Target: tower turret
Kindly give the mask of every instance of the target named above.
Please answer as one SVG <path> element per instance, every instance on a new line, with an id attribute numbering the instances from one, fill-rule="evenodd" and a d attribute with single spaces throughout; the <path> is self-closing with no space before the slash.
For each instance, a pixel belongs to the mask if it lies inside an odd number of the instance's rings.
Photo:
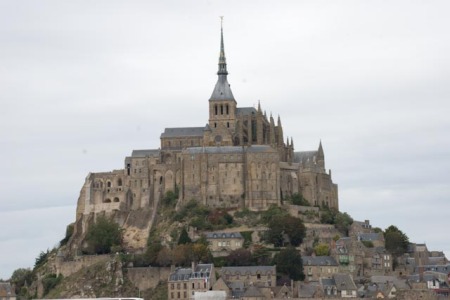
<path id="1" fill-rule="evenodd" d="M 324 153 L 321 141 L 320 141 L 318 150 L 317 159 L 317 163 L 324 171 L 325 167 L 325 162 Z"/>

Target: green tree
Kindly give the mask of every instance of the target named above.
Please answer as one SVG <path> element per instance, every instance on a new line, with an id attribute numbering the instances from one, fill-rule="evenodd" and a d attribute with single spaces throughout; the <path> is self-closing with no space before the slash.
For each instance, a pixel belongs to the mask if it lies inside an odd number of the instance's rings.
<path id="1" fill-rule="evenodd" d="M 293 247 L 288 247 L 280 251 L 275 257 L 274 261 L 277 266 L 277 271 L 282 274 L 289 276 L 290 279 L 295 280 L 304 280 L 305 276 L 304 276 L 302 259 L 299 251 L 298 251 Z"/>
<path id="2" fill-rule="evenodd" d="M 253 246 L 252 259 L 253 265 L 269 265 L 272 259 L 271 258 L 271 254 L 268 248 L 265 247 L 259 244 L 254 244 Z"/>
<path id="3" fill-rule="evenodd" d="M 344 235 L 348 235 L 348 232 L 350 227 L 353 223 L 353 220 L 351 216 L 345 212 L 344 213 L 338 212 L 335 217 L 335 226 L 340 232 L 346 234 Z"/>
<path id="4" fill-rule="evenodd" d="M 317 256 L 328 256 L 330 251 L 330 249 L 329 245 L 322 243 L 320 243 L 314 247 L 314 252 L 316 255 Z"/>
<path id="5" fill-rule="evenodd" d="M 283 215 L 279 214 L 272 217 L 268 225 L 269 229 L 266 234 L 266 238 L 268 242 L 273 243 L 275 247 L 280 247 L 284 245 L 284 234 L 288 237 L 291 245 L 296 246 L 300 245 L 305 235 L 306 229 L 301 219 L 297 218 L 287 215 Z"/>
<path id="6" fill-rule="evenodd" d="M 28 285 L 33 281 L 37 278 L 36 277 L 32 270 L 23 268 L 18 268 L 20 269 L 17 269 L 13 272 L 10 280 L 12 284 L 14 284 L 16 295 L 21 297 L 28 298 L 28 291 L 26 287 Z"/>
<path id="7" fill-rule="evenodd" d="M 189 236 L 185 228 L 183 228 L 180 234 L 178 241 L 178 245 L 183 244 L 193 243 L 192 242 L 192 241 Z"/>
<path id="8" fill-rule="evenodd" d="M 262 212 L 261 217 L 263 223 L 265 224 L 269 224 L 272 220 L 273 218 L 281 216 L 286 216 L 288 215 L 287 211 L 280 207 L 276 205 L 271 205 L 267 211 Z"/>
<path id="9" fill-rule="evenodd" d="M 387 228 L 386 228 L 384 233 L 385 243 L 386 250 L 388 251 L 395 256 L 399 256 L 407 252 L 408 247 L 409 243 L 409 239 L 405 233 L 404 233 L 395 226 L 393 225 L 392 225 Z"/>
<path id="10" fill-rule="evenodd" d="M 88 252 L 95 254 L 104 254 L 111 253 L 111 248 L 114 246 L 120 246 L 122 242 L 122 233 L 120 228 L 118 224 L 111 220 L 103 216 L 99 216 L 96 222 L 89 227 L 86 237 L 86 240 L 88 244 Z"/>
<path id="11" fill-rule="evenodd" d="M 348 231 L 351 224 L 353 224 L 353 220 L 350 215 L 345 212 L 343 213 L 339 212 L 337 209 L 333 208 L 324 207 L 321 212 L 321 223 L 326 224 L 331 224 L 335 225 L 335 228 L 345 235 L 348 235 Z"/>
<path id="12" fill-rule="evenodd" d="M 40 253 L 36 259 L 35 258 L 35 263 L 34 267 L 35 269 L 41 266 L 47 262 L 48 256 L 50 252 L 47 248 L 47 250 L 46 252 L 42 251 Z"/>
<path id="13" fill-rule="evenodd" d="M 177 191 L 170 191 L 172 190 L 167 191 L 162 200 L 162 204 L 167 207 L 172 206 L 173 206 L 176 204 L 178 197 L 178 189 L 175 190 Z"/>
<path id="14" fill-rule="evenodd" d="M 240 248 L 241 249 L 237 249 L 230 252 L 226 260 L 226 265 L 231 266 L 248 266 L 252 264 L 252 254 L 248 249 Z"/>

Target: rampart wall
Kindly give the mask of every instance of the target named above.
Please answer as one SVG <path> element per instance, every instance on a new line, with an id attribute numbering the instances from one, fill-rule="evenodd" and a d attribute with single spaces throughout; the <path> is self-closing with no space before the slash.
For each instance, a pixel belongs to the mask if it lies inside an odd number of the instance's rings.
<path id="1" fill-rule="evenodd" d="M 170 274 L 171 268 L 169 267 L 141 267 L 139 268 L 127 268 L 126 274 L 128 278 L 133 284 L 135 286 L 141 291 L 153 288 L 157 286 L 159 282 L 163 281 L 167 281 Z"/>

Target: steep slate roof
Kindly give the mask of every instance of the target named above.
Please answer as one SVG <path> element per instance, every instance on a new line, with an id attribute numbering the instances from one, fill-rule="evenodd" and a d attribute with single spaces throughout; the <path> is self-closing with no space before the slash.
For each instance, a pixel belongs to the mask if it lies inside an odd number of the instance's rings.
<path id="1" fill-rule="evenodd" d="M 155 156 L 159 156 L 160 152 L 160 150 L 158 149 L 150 149 L 146 150 L 133 150 L 131 156 L 134 157 L 140 157 Z"/>
<path id="2" fill-rule="evenodd" d="M 178 128 L 165 128 L 165 130 L 161 135 L 160 137 L 163 138 L 185 137 L 202 137 L 205 127 L 180 127 Z"/>
<path id="3" fill-rule="evenodd" d="M 228 272 L 232 274 L 236 274 L 239 273 L 240 275 L 244 275 L 248 273 L 252 275 L 256 275 L 258 271 L 263 275 L 267 275 L 270 271 L 272 275 L 276 275 L 276 267 L 274 266 L 237 266 L 235 267 L 222 267 L 221 272 L 221 274 L 226 274 L 224 273 Z"/>
<path id="4" fill-rule="evenodd" d="M 219 77 L 212 94 L 210 98 L 210 101 L 221 100 L 235 100 L 235 99 L 231 90 L 230 85 L 227 80 L 227 79 L 226 75 L 219 75 Z"/>
<path id="5" fill-rule="evenodd" d="M 188 280 L 192 278 L 210 278 L 211 274 L 212 264 L 198 264 L 193 271 L 192 268 L 179 268 L 169 275 L 169 281 L 184 281 Z"/>
<path id="6" fill-rule="evenodd" d="M 338 266 L 337 262 L 336 261 L 333 257 L 329 256 L 302 256 L 303 265 L 306 266 Z"/>
<path id="7" fill-rule="evenodd" d="M 241 107 L 236 109 L 236 114 L 237 116 L 246 115 L 256 114 L 257 112 L 257 110 L 253 107 Z"/>
<path id="8" fill-rule="evenodd" d="M 210 232 L 205 234 L 207 239 L 220 239 L 227 238 L 225 239 L 236 238 L 243 238 L 240 232 Z"/>
<path id="9" fill-rule="evenodd" d="M 320 278 L 320 282 L 323 287 L 331 286 L 331 287 L 336 285 L 335 280 L 332 278 Z"/>
<path id="10" fill-rule="evenodd" d="M 382 240 L 382 234 L 380 233 L 362 233 L 358 234 L 358 239 L 361 241 L 373 241 Z"/>
<path id="11" fill-rule="evenodd" d="M 319 283 L 317 282 L 307 282 L 309 283 L 300 282 L 298 289 L 298 292 L 299 298 L 313 298 L 316 292 L 319 285 Z"/>
<path id="12" fill-rule="evenodd" d="M 227 286 L 231 289 L 231 293 L 234 298 L 240 299 L 244 293 L 245 289 L 244 282 L 242 281 L 236 281 L 234 282 L 226 282 Z"/>
<path id="13" fill-rule="evenodd" d="M 259 297 L 264 297 L 264 296 L 260 290 L 257 287 L 253 286 L 249 286 L 245 292 L 244 293 L 242 297 L 256 297 L 261 298 Z"/>
<path id="14" fill-rule="evenodd" d="M 433 271 L 435 272 L 447 274 L 450 273 L 450 264 L 445 264 L 447 265 L 425 265 L 422 267 L 416 267 L 415 269 L 417 273 L 421 268 L 423 268 L 424 271 Z"/>
<path id="15" fill-rule="evenodd" d="M 294 159 L 293 157 L 294 162 L 301 163 L 308 161 L 312 162 L 318 154 L 318 151 L 303 151 L 299 152 L 294 152 Z"/>
<path id="16" fill-rule="evenodd" d="M 337 287 L 338 291 L 349 290 L 357 290 L 356 286 L 352 279 L 352 278 L 349 274 L 339 273 L 340 274 L 335 274 L 334 273 L 333 278 L 336 284 L 336 289 Z"/>

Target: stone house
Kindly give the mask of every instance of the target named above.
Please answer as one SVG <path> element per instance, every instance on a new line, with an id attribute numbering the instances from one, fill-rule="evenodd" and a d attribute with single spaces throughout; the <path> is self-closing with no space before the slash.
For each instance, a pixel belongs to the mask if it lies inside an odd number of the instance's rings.
<path id="1" fill-rule="evenodd" d="M 391 254 L 383 247 L 378 247 L 374 248 L 368 248 L 364 249 L 364 266 L 365 264 L 364 273 L 365 276 L 382 275 L 390 275 L 392 271 L 393 267 L 393 259 Z"/>
<path id="2" fill-rule="evenodd" d="M 240 232 L 210 232 L 205 234 L 206 238 L 209 243 L 209 248 L 211 252 L 214 257 L 221 256 L 227 256 L 229 253 L 231 251 L 242 248 L 244 243 L 244 239 Z"/>
<path id="3" fill-rule="evenodd" d="M 305 281 L 317 281 L 321 278 L 332 278 L 333 274 L 335 274 L 339 272 L 338 264 L 334 258 L 330 256 L 302 256 L 303 267 L 305 276 Z"/>
<path id="4" fill-rule="evenodd" d="M 353 277 L 349 274 L 339 273 L 333 275 L 332 278 L 321 278 L 320 283 L 323 290 L 324 296 L 326 297 L 357 298 L 357 287 L 353 281 Z"/>
<path id="5" fill-rule="evenodd" d="M 259 287 L 276 287 L 276 266 L 237 266 L 235 267 L 223 267 L 220 271 L 220 275 L 226 283 L 242 282 L 245 288 L 251 285 Z"/>
<path id="6" fill-rule="evenodd" d="M 168 286 L 168 299 L 191 299 L 195 292 L 202 292 L 210 290 L 216 281 L 214 265 L 212 264 L 199 264 L 197 265 L 193 264 L 191 268 L 178 268 L 173 272 L 169 276 L 167 284 Z"/>

